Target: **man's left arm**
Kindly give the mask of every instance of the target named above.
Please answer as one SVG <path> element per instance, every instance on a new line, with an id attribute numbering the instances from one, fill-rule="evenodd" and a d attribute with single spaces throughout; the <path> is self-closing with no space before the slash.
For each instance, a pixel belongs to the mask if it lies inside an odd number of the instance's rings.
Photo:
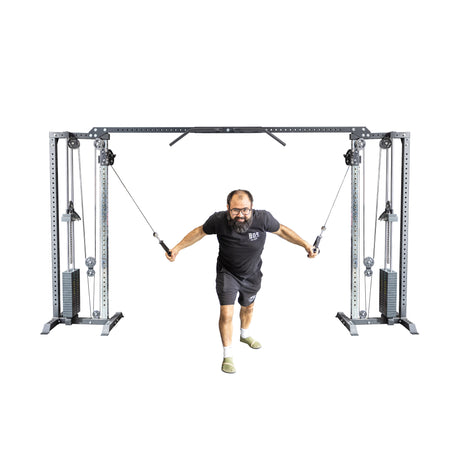
<path id="1" fill-rule="evenodd" d="M 304 248 L 308 253 L 310 258 L 316 257 L 317 253 L 313 251 L 313 246 L 303 239 L 291 229 L 281 224 L 280 223 L 280 228 L 276 232 L 272 232 L 285 240 L 289 242 L 300 246 Z"/>

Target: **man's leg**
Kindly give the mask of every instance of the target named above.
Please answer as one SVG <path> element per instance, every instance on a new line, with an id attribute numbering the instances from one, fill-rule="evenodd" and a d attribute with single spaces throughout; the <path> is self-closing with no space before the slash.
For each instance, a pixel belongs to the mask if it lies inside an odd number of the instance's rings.
<path id="1" fill-rule="evenodd" d="M 232 344 L 233 324 L 232 320 L 233 320 L 234 305 L 221 305 L 220 309 L 219 328 L 223 346 L 226 347 L 230 347 Z"/>
<path id="2" fill-rule="evenodd" d="M 241 328 L 244 329 L 249 329 L 252 319 L 254 306 L 254 302 L 247 306 L 248 307 L 241 306 L 240 312 Z"/>
<path id="3" fill-rule="evenodd" d="M 230 373 L 234 373 L 236 372 L 233 360 L 232 344 L 233 326 L 233 317 L 234 305 L 221 305 L 220 309 L 219 328 L 223 346 L 224 348 L 224 359 L 221 368 L 223 372 Z"/>
<path id="4" fill-rule="evenodd" d="M 257 349 L 261 348 L 261 344 L 249 336 L 248 330 L 251 323 L 253 314 L 254 306 L 254 302 L 247 306 L 248 307 L 241 306 L 240 314 L 241 326 L 241 334 L 240 341 L 245 343 L 249 345 L 252 349 Z"/>

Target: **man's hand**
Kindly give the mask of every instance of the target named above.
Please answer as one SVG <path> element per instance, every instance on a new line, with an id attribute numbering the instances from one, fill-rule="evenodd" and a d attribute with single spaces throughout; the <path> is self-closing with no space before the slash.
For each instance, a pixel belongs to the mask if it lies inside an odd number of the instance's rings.
<path id="1" fill-rule="evenodd" d="M 305 247 L 305 248 L 308 254 L 309 259 L 310 258 L 314 258 L 318 255 L 319 251 L 318 250 L 314 251 L 314 246 L 309 246 L 311 245 Z"/>
<path id="2" fill-rule="evenodd" d="M 169 254 L 165 252 L 165 255 L 167 259 L 171 262 L 174 262 L 179 252 L 177 246 L 170 250 L 171 255 L 167 255 Z"/>

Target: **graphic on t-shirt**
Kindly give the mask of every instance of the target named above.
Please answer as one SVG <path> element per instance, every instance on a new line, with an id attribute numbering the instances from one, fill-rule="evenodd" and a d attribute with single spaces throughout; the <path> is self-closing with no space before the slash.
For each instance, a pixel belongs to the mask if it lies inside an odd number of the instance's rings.
<path id="1" fill-rule="evenodd" d="M 260 237 L 259 232 L 255 232 L 253 233 L 249 233 L 249 240 L 251 241 L 255 241 Z"/>

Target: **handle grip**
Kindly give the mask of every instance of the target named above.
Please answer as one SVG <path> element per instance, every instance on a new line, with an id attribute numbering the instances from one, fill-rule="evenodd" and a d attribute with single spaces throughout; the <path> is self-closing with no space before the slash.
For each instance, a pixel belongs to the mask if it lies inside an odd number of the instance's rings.
<path id="1" fill-rule="evenodd" d="M 169 256 L 171 256 L 171 252 L 167 245 L 163 242 L 163 241 L 162 239 L 159 243 Z"/>
<path id="2" fill-rule="evenodd" d="M 315 240 L 314 244 L 313 245 L 313 252 L 319 254 L 320 252 L 319 246 L 322 236 L 320 235 L 318 235 Z"/>

